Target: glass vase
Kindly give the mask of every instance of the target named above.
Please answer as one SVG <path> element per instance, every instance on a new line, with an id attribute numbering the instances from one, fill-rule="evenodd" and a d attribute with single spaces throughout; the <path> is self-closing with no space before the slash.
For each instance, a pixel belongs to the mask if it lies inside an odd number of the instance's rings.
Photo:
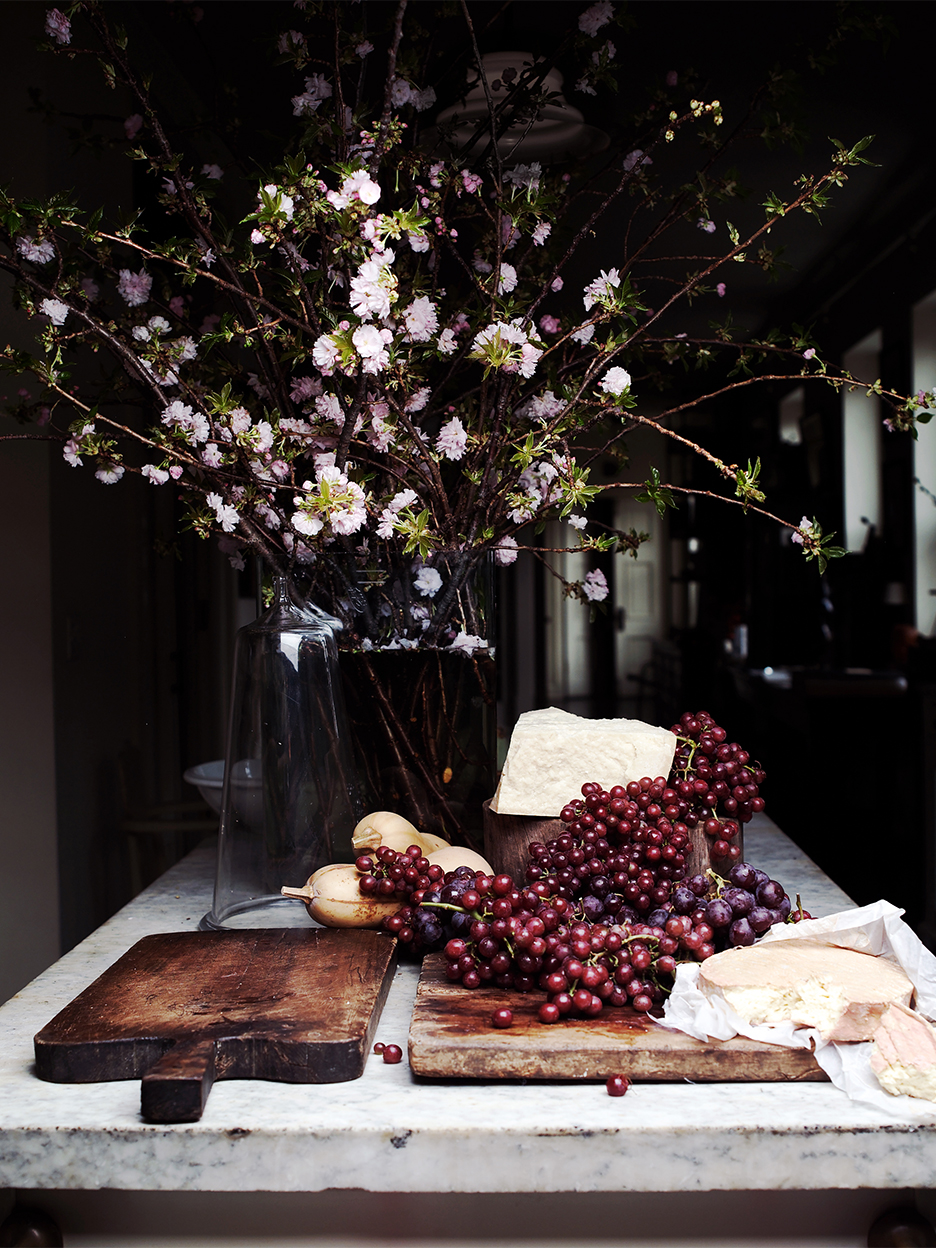
<path id="1" fill-rule="evenodd" d="M 341 602 L 345 626 L 338 640 L 347 710 L 365 807 L 396 811 L 421 829 L 480 850 L 483 845 L 483 802 L 492 796 L 496 785 L 496 671 L 493 642 L 494 608 L 491 559 L 473 560 L 460 553 L 434 556 L 426 563 L 411 559 L 359 567 Z"/>
<path id="2" fill-rule="evenodd" d="M 213 908 L 201 921 L 202 928 L 311 925 L 304 907 L 280 895 L 282 885 L 302 886 L 313 872 L 328 862 L 352 860 L 351 833 L 361 814 L 335 639 L 338 622 L 309 604 L 296 605 L 284 578 L 274 579 L 272 606 L 238 633 L 235 645 L 234 676 L 222 799 L 222 809 Z"/>

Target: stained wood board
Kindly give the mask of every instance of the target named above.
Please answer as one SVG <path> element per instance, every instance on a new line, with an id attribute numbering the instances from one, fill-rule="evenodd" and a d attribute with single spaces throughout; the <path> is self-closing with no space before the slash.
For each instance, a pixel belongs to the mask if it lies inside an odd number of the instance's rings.
<path id="1" fill-rule="evenodd" d="M 200 1118 L 213 1081 L 220 1079 L 261 1079 L 297 1083 L 328 1083 L 359 1078 L 389 987 L 396 958 L 396 941 L 376 931 L 344 929 L 261 929 L 224 932 L 184 932 L 157 934 L 141 940 L 34 1036 L 37 1076 L 53 1082 L 91 1082 L 141 1078 L 142 1117 L 153 1122 L 192 1122 Z"/>
<path id="2" fill-rule="evenodd" d="M 620 1072 L 637 1081 L 748 1082 L 816 1081 L 828 1079 L 811 1053 L 738 1037 L 728 1041 L 698 1041 L 682 1033 L 665 1030 L 628 1007 L 610 1008 L 595 1019 L 564 1019 L 554 1025 L 539 1023 L 536 1011 L 545 998 L 542 993 L 521 993 L 482 988 L 470 990 L 446 980 L 444 954 L 434 954 L 424 959 L 409 1035 L 409 1063 L 413 1074 L 426 1077 L 497 1079 L 603 1079 Z M 491 1025 L 491 1013 L 502 1006 L 514 1011 L 512 1027 L 498 1030 Z"/>

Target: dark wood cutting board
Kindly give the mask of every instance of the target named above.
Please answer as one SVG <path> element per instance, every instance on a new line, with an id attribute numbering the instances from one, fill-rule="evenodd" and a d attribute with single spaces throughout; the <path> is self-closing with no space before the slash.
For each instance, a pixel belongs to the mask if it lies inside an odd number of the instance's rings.
<path id="1" fill-rule="evenodd" d="M 147 936 L 135 945 L 34 1037 L 37 1076 L 53 1082 L 89 1082 L 142 1078 L 142 1117 L 151 1122 L 186 1122 L 199 1120 L 213 1082 L 218 1079 L 261 1079 L 298 1083 L 329 1083 L 359 1078 L 389 987 L 396 958 L 396 942 L 379 932 L 354 929 L 260 929 L 224 932 L 178 932 Z"/>
<path id="2" fill-rule="evenodd" d="M 610 1008 L 596 1019 L 565 1019 L 553 1025 L 539 1023 L 536 1009 L 546 999 L 542 993 L 520 993 L 481 988 L 471 991 L 446 980 L 444 954 L 434 954 L 424 959 L 409 1036 L 409 1062 L 413 1074 L 432 1077 L 556 1079 L 603 1079 L 618 1072 L 638 1081 L 747 1082 L 815 1081 L 828 1079 L 810 1052 L 739 1038 L 724 1042 L 699 1041 L 681 1033 L 664 1030 L 628 1007 Z M 491 1025 L 491 1013 L 502 1006 L 513 1010 L 512 1027 L 498 1030 Z"/>

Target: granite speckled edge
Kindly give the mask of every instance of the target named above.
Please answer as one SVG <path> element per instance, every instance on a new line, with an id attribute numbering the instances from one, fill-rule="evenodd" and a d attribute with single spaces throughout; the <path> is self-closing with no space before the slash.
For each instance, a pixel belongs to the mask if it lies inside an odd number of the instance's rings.
<path id="1" fill-rule="evenodd" d="M 302 1086 L 246 1081 L 216 1083 L 201 1122 L 174 1126 L 144 1124 L 139 1113 L 139 1082 L 62 1085 L 43 1083 L 32 1072 L 32 1035 L 141 936 L 158 931 L 194 929 L 209 905 L 215 862 L 210 849 L 196 851 L 0 1009 L 0 1187 L 204 1191 L 314 1191 L 349 1187 L 384 1192 L 460 1192 L 785 1190 L 931 1187 L 936 1175 L 936 1120 L 929 1126 L 855 1104 L 829 1084 L 635 1084 L 624 1098 L 609 1098 L 601 1083 L 468 1082 L 422 1080 L 371 1055 L 362 1079 L 343 1084 Z M 816 915 L 847 908 L 850 900 L 768 820 L 761 818 L 745 831 L 746 857 L 781 880 Z M 416 967 L 398 969 L 376 1036 L 405 1047 L 417 976 Z"/>

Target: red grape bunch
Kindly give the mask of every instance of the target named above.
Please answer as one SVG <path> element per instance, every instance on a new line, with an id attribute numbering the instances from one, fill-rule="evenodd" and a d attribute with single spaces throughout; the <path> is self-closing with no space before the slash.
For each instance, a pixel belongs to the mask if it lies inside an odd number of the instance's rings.
<path id="1" fill-rule="evenodd" d="M 766 807 L 759 790 L 766 774 L 759 763 L 751 761 L 749 753 L 735 742 L 727 742 L 727 731 L 718 725 L 706 711 L 694 713 L 686 712 L 671 729 L 678 739 L 670 780 L 679 797 L 680 818 L 690 829 L 700 825 L 713 840 L 712 852 L 717 857 L 739 860 L 741 850 L 732 842 L 742 825 Z"/>
<path id="2" fill-rule="evenodd" d="M 410 846 L 405 852 L 398 852 L 387 846 L 381 845 L 372 853 L 356 858 L 355 865 L 360 877 L 358 883 L 361 894 L 381 900 L 410 900 L 415 894 L 417 905 L 421 894 L 443 879 L 444 869 L 437 864 L 430 864 L 418 846 Z"/>

